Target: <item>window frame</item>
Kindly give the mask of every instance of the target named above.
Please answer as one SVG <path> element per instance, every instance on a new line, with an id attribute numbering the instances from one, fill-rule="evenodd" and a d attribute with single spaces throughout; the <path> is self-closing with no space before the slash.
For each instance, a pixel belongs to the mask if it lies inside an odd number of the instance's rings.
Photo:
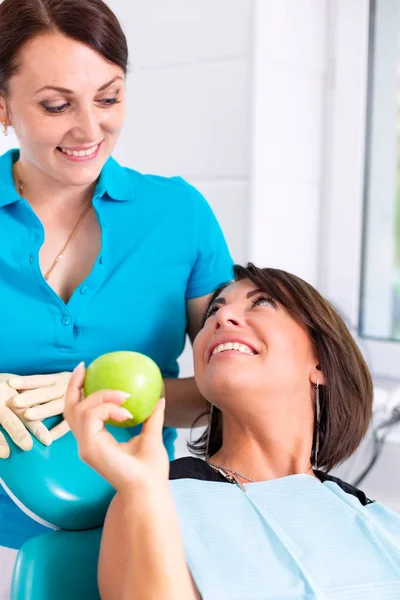
<path id="1" fill-rule="evenodd" d="M 371 5 L 370 0 L 330 0 L 327 43 L 327 79 L 325 103 L 326 107 L 325 148 L 321 201 L 319 287 L 323 294 L 328 297 L 343 314 L 368 363 L 374 378 L 389 380 L 400 380 L 400 342 L 359 337 L 363 256 L 366 176 L 367 160 L 368 114 L 370 49 L 371 21 L 370 17 Z"/>

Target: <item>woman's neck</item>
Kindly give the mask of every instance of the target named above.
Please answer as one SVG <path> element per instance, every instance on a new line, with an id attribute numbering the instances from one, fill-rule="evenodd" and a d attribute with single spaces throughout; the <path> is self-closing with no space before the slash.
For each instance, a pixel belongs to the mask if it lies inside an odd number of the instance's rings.
<path id="1" fill-rule="evenodd" d="M 223 446 L 209 459 L 214 463 L 239 472 L 256 481 L 263 481 L 300 473 L 313 474 L 310 458 L 313 438 L 313 422 L 311 418 L 296 422 L 277 418 L 272 420 L 273 426 L 260 419 L 255 422 L 247 424 L 231 417 L 224 415 L 223 438 Z"/>
<path id="2" fill-rule="evenodd" d="M 27 200 L 34 210 L 39 212 L 46 211 L 47 207 L 51 207 L 52 210 L 57 209 L 63 209 L 69 212 L 82 211 L 82 207 L 89 202 L 93 195 L 96 182 L 83 186 L 61 185 L 60 183 L 21 160 L 14 163 L 13 172 L 14 181 L 17 191 Z M 20 190 L 20 181 L 22 185 L 22 190 Z"/>

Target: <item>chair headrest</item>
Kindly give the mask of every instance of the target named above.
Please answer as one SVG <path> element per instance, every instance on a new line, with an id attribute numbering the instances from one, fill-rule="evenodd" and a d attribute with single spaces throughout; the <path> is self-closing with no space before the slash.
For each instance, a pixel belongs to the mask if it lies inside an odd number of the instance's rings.
<path id="1" fill-rule="evenodd" d="M 31 451 L 22 451 L 7 437 L 11 450 L 9 458 L 0 461 L 0 481 L 7 492 L 29 516 L 42 523 L 51 527 L 72 530 L 89 529 L 103 525 L 106 512 L 115 491 L 104 479 L 81 460 L 78 453 L 77 443 L 72 433 L 70 432 L 46 448 L 35 439 Z M 128 441 L 132 436 L 132 429 L 108 426 L 107 428 L 119 442 Z M 49 418 L 45 424 L 51 427 Z"/>

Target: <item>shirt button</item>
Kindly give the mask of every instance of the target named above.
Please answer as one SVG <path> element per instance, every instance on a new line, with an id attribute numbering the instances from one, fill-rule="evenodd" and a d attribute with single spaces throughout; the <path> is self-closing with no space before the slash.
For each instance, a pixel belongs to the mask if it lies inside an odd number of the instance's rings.
<path id="1" fill-rule="evenodd" d="M 99 259 L 99 262 L 102 266 L 104 262 L 104 257 L 102 254 Z"/>
<path id="2" fill-rule="evenodd" d="M 82 286 L 80 291 L 82 295 L 86 295 L 89 291 L 89 287 L 87 285 L 83 285 L 85 286 Z"/>
<path id="3" fill-rule="evenodd" d="M 64 326 L 68 326 L 70 324 L 71 320 L 72 319 L 68 316 L 66 315 L 62 317 L 62 323 Z"/>
<path id="4" fill-rule="evenodd" d="M 33 262 L 33 256 L 32 253 L 29 257 L 29 261 L 31 265 Z"/>

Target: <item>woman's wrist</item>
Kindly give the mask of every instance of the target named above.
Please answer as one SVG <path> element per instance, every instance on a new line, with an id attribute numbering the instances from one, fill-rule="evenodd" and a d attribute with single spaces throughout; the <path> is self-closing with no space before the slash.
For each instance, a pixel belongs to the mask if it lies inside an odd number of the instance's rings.
<path id="1" fill-rule="evenodd" d="M 132 484 L 118 491 L 123 500 L 125 507 L 127 507 L 133 504 L 137 505 L 143 501 L 149 503 L 162 497 L 170 494 L 169 481 L 162 481 L 149 478 L 145 480 L 132 483 Z"/>

